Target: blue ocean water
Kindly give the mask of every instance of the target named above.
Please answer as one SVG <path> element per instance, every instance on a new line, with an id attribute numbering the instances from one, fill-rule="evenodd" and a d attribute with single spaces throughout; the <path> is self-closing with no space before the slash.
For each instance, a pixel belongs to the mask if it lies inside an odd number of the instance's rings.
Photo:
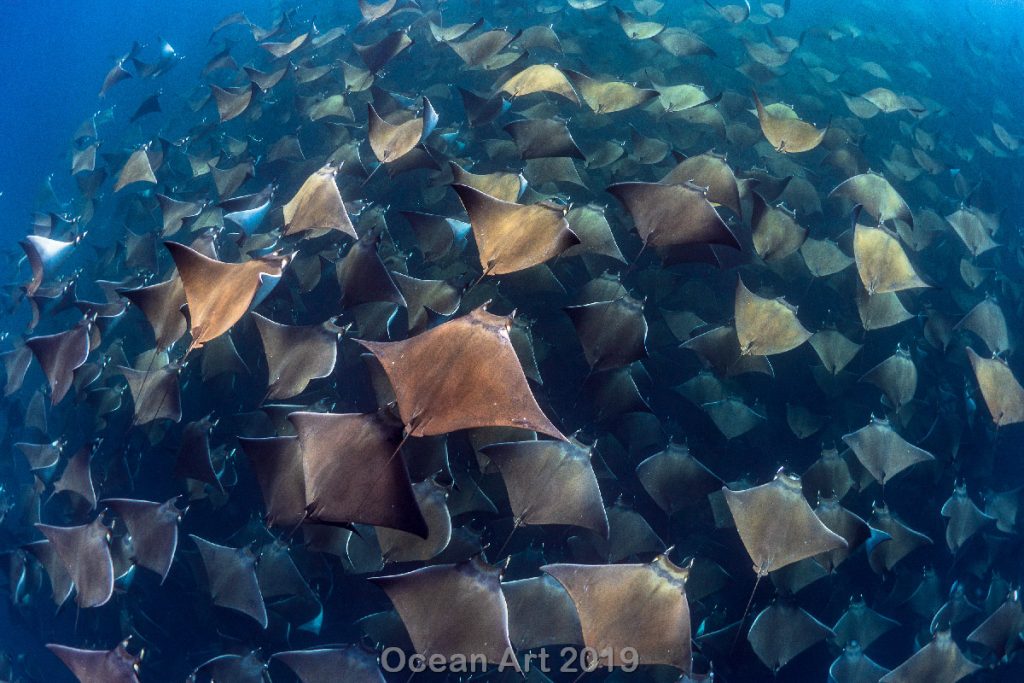
<path id="1" fill-rule="evenodd" d="M 114 105 L 121 116 L 130 116 L 136 105 L 155 90 L 153 82 L 135 79 L 122 85 L 106 99 L 97 97 L 103 78 L 118 57 L 128 52 L 134 40 L 148 46 L 152 56 L 161 36 L 187 59 L 158 84 L 169 92 L 192 89 L 196 72 L 216 47 L 208 44 L 209 30 L 228 13 L 244 11 L 256 21 L 270 19 L 276 3 L 256 0 L 225 3 L 196 0 L 148 2 L 144 0 L 103 0 L 76 2 L 69 0 L 6 0 L 0 4 L 0 21 L 4 34 L 4 47 L 0 62 L 0 87 L 5 95 L 0 111 L 0 129 L 5 140 L 0 172 L 0 235 L 8 243 L 23 236 L 30 212 L 35 209 L 48 177 L 52 176 L 57 187 L 68 187 L 68 146 L 71 135 L 87 116 Z"/>

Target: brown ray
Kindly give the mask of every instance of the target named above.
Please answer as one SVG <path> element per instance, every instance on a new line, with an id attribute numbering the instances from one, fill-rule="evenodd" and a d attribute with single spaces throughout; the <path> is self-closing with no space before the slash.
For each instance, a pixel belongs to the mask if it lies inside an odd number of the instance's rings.
<path id="1" fill-rule="evenodd" d="M 22 546 L 24 550 L 30 553 L 43 568 L 50 582 L 52 599 L 56 607 L 61 607 L 70 595 L 73 588 L 72 579 L 63 561 L 58 555 L 54 545 L 45 539 Z"/>
<path id="2" fill-rule="evenodd" d="M 743 4 L 737 5 L 728 5 L 717 7 L 711 4 L 709 0 L 705 0 L 705 4 L 731 24 L 739 24 L 744 22 L 750 17 L 751 11 L 749 0 L 743 0 Z"/>
<path id="3" fill-rule="evenodd" d="M 665 184 L 684 184 L 689 181 L 707 188 L 707 199 L 712 203 L 726 206 L 738 216 L 743 216 L 739 190 L 736 176 L 724 157 L 710 151 L 681 161 L 677 166 L 658 182 Z"/>
<path id="4" fill-rule="evenodd" d="M 525 119 L 510 123 L 503 128 L 514 140 L 520 156 L 524 160 L 552 157 L 568 157 L 585 160 L 585 156 L 576 144 L 564 121 L 557 119 Z"/>
<path id="5" fill-rule="evenodd" d="M 393 162 L 403 157 L 430 134 L 437 122 L 437 113 L 425 96 L 422 100 L 422 114 L 420 118 L 412 118 L 400 124 L 391 124 L 380 117 L 372 104 L 368 104 L 368 137 L 370 146 L 376 157 L 381 163 Z"/>
<path id="6" fill-rule="evenodd" d="M 918 463 L 935 460 L 931 454 L 907 442 L 892 428 L 887 420 L 872 417 L 870 423 L 861 429 L 843 436 L 843 440 L 854 452 L 860 462 L 880 484 L 884 485 L 896 475 L 906 469 Z"/>
<path id="7" fill-rule="evenodd" d="M 548 64 L 537 64 L 525 68 L 506 80 L 498 88 L 498 92 L 506 92 L 514 99 L 539 92 L 549 92 L 560 96 L 577 105 L 581 104 L 577 94 L 566 75 L 556 67 Z"/>
<path id="8" fill-rule="evenodd" d="M 869 172 L 849 178 L 830 192 L 829 197 L 840 197 L 848 199 L 856 206 L 860 206 L 879 222 L 897 219 L 911 225 L 915 223 L 908 204 L 884 177 L 874 172 Z"/>
<path id="9" fill-rule="evenodd" d="M 238 437 L 239 442 L 250 463 L 259 485 L 266 513 L 265 518 L 268 525 L 292 529 L 304 521 L 307 515 L 302 455 L 297 436 L 257 438 Z"/>
<path id="10" fill-rule="evenodd" d="M 585 645 L 577 611 L 567 591 L 549 574 L 536 577 L 503 583 L 502 588 L 508 606 L 510 639 L 514 647 L 521 651 L 553 645 Z"/>
<path id="11" fill-rule="evenodd" d="M 39 524 L 34 525 L 48 540 L 64 566 L 76 590 L 76 602 L 80 608 L 98 607 L 107 603 L 113 595 L 114 583 L 114 572 L 108 539 L 110 531 L 98 517 L 91 523 L 79 526 L 61 527 Z"/>
<path id="12" fill-rule="evenodd" d="M 429 20 L 429 26 L 431 33 L 436 41 L 441 42 L 448 42 L 460 40 L 471 32 L 483 25 L 484 21 L 482 17 L 474 22 L 468 22 L 452 24 L 445 26 L 437 23 L 432 19 Z"/>
<path id="13" fill-rule="evenodd" d="M 580 244 L 571 247 L 564 252 L 563 256 L 567 257 L 585 254 L 599 254 L 616 260 L 625 263 L 626 261 L 619 248 L 603 207 L 592 204 L 572 207 L 565 216 L 570 228 L 580 240 Z"/>
<path id="14" fill-rule="evenodd" d="M 888 674 L 889 670 L 869 658 L 863 651 L 863 647 L 857 642 L 848 644 L 828 669 L 828 676 L 833 683 L 878 683 L 879 679 Z"/>
<path id="15" fill-rule="evenodd" d="M 478 249 L 480 263 L 485 275 L 500 275 L 518 271 L 549 261 L 580 241 L 568 227 L 564 207 L 545 202 L 529 205 L 523 205 L 499 199 L 466 185 L 456 184 L 453 186 L 468 214 Z"/>
<path id="16" fill-rule="evenodd" d="M 164 242 L 174 260 L 185 291 L 192 340 L 190 350 L 198 348 L 227 331 L 252 307 L 258 304 L 261 299 L 280 278 L 291 257 L 287 255 L 273 254 L 241 263 L 226 263 L 207 257 L 184 245 L 172 242 Z"/>
<path id="17" fill-rule="evenodd" d="M 786 153 L 799 153 L 812 150 L 822 143 L 828 131 L 829 125 L 821 130 L 795 117 L 780 117 L 766 110 L 756 91 L 752 91 L 753 96 L 761 129 L 765 137 L 776 151 Z"/>
<path id="18" fill-rule="evenodd" d="M 682 344 L 681 348 L 691 349 L 700 356 L 705 365 L 713 369 L 718 376 L 729 377 L 751 372 L 758 372 L 774 378 L 774 371 L 769 360 L 765 356 L 755 355 L 741 355 L 735 327 L 728 325 L 714 328 L 691 338 Z"/>
<path id="19" fill-rule="evenodd" d="M 205 483 L 220 491 L 224 490 L 212 464 L 210 445 L 210 433 L 216 425 L 208 416 L 186 424 L 182 432 L 182 437 L 174 472 L 175 477 L 186 478 Z"/>
<path id="20" fill-rule="evenodd" d="M 657 36 L 665 30 L 665 25 L 655 22 L 638 20 L 629 14 L 616 7 L 615 12 L 618 23 L 628 38 L 632 40 L 645 40 L 653 38 Z"/>
<path id="21" fill-rule="evenodd" d="M 972 207 L 962 207 L 955 212 L 947 216 L 946 219 L 960 238 L 972 256 L 976 257 L 999 246 L 992 238 L 992 231 L 981 213 Z"/>
<path id="22" fill-rule="evenodd" d="M 854 233 L 854 254 L 860 279 L 869 295 L 930 286 L 917 273 L 895 235 L 884 228 L 874 228 L 857 224 Z"/>
<path id="23" fill-rule="evenodd" d="M 91 470 L 91 462 L 103 439 L 96 439 L 91 444 L 87 444 L 78 450 L 68 461 L 59 479 L 55 480 L 53 484 L 53 494 L 66 491 L 74 493 L 86 502 L 90 511 L 96 507 L 97 500 Z"/>
<path id="24" fill-rule="evenodd" d="M 895 292 L 880 293 L 873 295 L 869 294 L 858 279 L 857 283 L 856 304 L 863 329 L 869 331 L 893 326 L 913 318 Z"/>
<path id="25" fill-rule="evenodd" d="M 486 174 L 474 174 L 467 171 L 454 162 L 448 162 L 453 176 L 453 184 L 467 186 L 506 202 L 517 202 L 527 187 L 526 179 L 520 174 L 505 172 L 498 172 Z"/>
<path id="26" fill-rule="evenodd" d="M 18 243 L 26 254 L 32 273 L 32 278 L 25 286 L 25 291 L 27 295 L 31 296 L 37 293 L 42 285 L 53 277 L 64 262 L 70 257 L 74 249 L 81 241 L 85 237 L 85 233 L 80 233 L 73 240 L 67 241 L 53 239 L 40 235 L 29 235 Z"/>
<path id="27" fill-rule="evenodd" d="M 863 375 L 860 380 L 874 385 L 883 391 L 892 408 L 899 411 L 913 399 L 917 389 L 918 381 L 918 371 L 908 351 L 901 346 L 897 348 L 896 353 L 886 359 Z"/>
<path id="28" fill-rule="evenodd" d="M 183 513 L 176 507 L 177 497 L 164 503 L 160 503 L 130 499 L 106 499 L 102 501 L 103 505 L 112 508 L 124 522 L 132 539 L 133 559 L 136 564 L 156 572 L 163 582 L 170 571 L 178 541 L 178 526 Z"/>
<path id="29" fill-rule="evenodd" d="M 835 636 L 835 641 L 839 646 L 847 647 L 852 643 L 858 643 L 862 648 L 866 648 L 893 629 L 900 626 L 899 622 L 883 616 L 866 605 L 862 597 L 852 599 L 847 610 L 837 622 L 833 629 Z"/>
<path id="30" fill-rule="evenodd" d="M 87 359 L 90 351 L 90 339 L 92 332 L 92 323 L 88 320 L 84 320 L 70 330 L 52 335 L 40 336 L 27 339 L 25 345 L 37 359 L 45 374 L 51 390 L 51 405 L 56 406 L 67 394 L 73 383 L 75 370 L 83 365 Z"/>
<path id="31" fill-rule="evenodd" d="M 795 212 L 790 211 L 783 205 L 772 207 L 756 192 L 752 192 L 753 206 L 751 220 L 753 244 L 759 256 L 767 262 L 779 261 L 786 258 L 801 248 L 807 237 L 807 230 L 797 223 Z"/>
<path id="32" fill-rule="evenodd" d="M 869 564 L 876 573 L 881 573 L 886 570 L 890 571 L 901 560 L 918 548 L 933 543 L 928 537 L 908 527 L 890 512 L 887 506 L 874 504 L 872 517 L 868 520 L 871 527 L 889 535 L 891 539 L 882 541 L 869 550 Z"/>
<path id="33" fill-rule="evenodd" d="M 20 389 L 23 384 L 34 354 L 28 346 L 22 344 L 11 350 L 0 353 L 0 357 L 3 361 L 5 372 L 4 396 L 9 397 Z"/>
<path id="34" fill-rule="evenodd" d="M 641 105 L 659 96 L 656 90 L 639 88 L 632 84 L 613 80 L 597 80 L 577 71 L 566 70 L 566 74 L 589 107 L 597 114 L 607 114 L 627 110 Z"/>
<path id="35" fill-rule="evenodd" d="M 870 531 L 866 522 L 858 516 L 840 505 L 837 498 L 823 496 L 814 511 L 816 515 L 829 530 L 842 537 L 846 542 L 846 547 L 836 548 L 824 554 L 816 556 L 815 560 L 827 571 L 831 573 L 866 541 L 870 535 Z"/>
<path id="36" fill-rule="evenodd" d="M 1010 656 L 1024 645 L 1018 636 L 1024 629 L 1024 611 L 1017 591 L 1012 591 L 1005 602 L 1001 605 L 967 636 L 967 641 L 980 644 L 987 648 L 1000 658 Z"/>
<path id="37" fill-rule="evenodd" d="M 461 303 L 461 292 L 448 282 L 441 280 L 423 280 L 404 275 L 396 271 L 391 274 L 407 305 L 408 327 L 410 333 L 417 333 L 425 330 L 435 318 L 455 315 Z"/>
<path id="38" fill-rule="evenodd" d="M 401 211 L 415 233 L 418 246 L 426 262 L 438 261 L 458 249 L 460 244 L 465 245 L 464 237 L 470 228 L 469 224 L 458 220 L 435 214 L 411 211 Z"/>
<path id="39" fill-rule="evenodd" d="M 404 341 L 388 342 L 360 341 L 380 362 L 394 389 L 400 413 L 409 436 L 426 436 L 477 427 L 501 426 L 532 430 L 560 439 L 566 439 L 542 413 L 533 396 L 509 338 L 510 319 L 490 314 L 482 306 L 469 313 Z"/>
<path id="40" fill-rule="evenodd" d="M 987 296 L 983 301 L 974 306 L 953 328 L 954 330 L 961 329 L 966 329 L 978 336 L 988 348 L 989 352 L 995 355 L 1000 355 L 1010 351 L 1011 347 L 1006 319 L 1001 307 L 996 300 Z"/>
<path id="41" fill-rule="evenodd" d="M 447 497 L 448 489 L 431 477 L 412 486 L 416 504 L 425 522 L 425 529 L 418 535 L 399 529 L 387 527 L 376 527 L 376 533 L 383 563 L 426 562 L 436 557 L 444 551 L 452 540 L 453 527 L 450 513 L 447 506 Z"/>
<path id="42" fill-rule="evenodd" d="M 997 357 L 986 359 L 981 357 L 968 346 L 966 351 L 984 400 L 995 425 L 1000 427 L 1024 421 L 1024 390 L 1004 359 Z"/>
<path id="43" fill-rule="evenodd" d="M 259 332 L 268 366 L 268 390 L 265 400 L 275 400 L 291 398 L 303 392 L 311 380 L 330 376 L 334 370 L 337 357 L 337 347 L 344 330 L 330 321 L 319 324 L 295 326 L 276 323 L 254 312 L 252 316 Z"/>
<path id="44" fill-rule="evenodd" d="M 236 118 L 245 112 L 250 106 L 255 90 L 253 84 L 239 87 L 223 88 L 211 84 L 210 89 L 218 111 L 219 118 L 222 123 Z"/>
<path id="45" fill-rule="evenodd" d="M 308 177 L 292 199 L 282 207 L 285 226 L 284 235 L 293 235 L 308 231 L 337 230 L 355 239 L 358 237 L 347 212 L 335 179 L 342 166 L 341 161 L 336 165 L 329 162 Z"/>
<path id="46" fill-rule="evenodd" d="M 476 67 L 483 64 L 496 55 L 517 37 L 519 33 L 513 34 L 501 29 L 497 29 L 482 33 L 472 38 L 456 42 L 450 41 L 446 43 L 463 61 L 468 67 Z"/>
<path id="47" fill-rule="evenodd" d="M 835 448 L 823 448 L 819 459 L 813 463 L 803 475 L 802 479 L 805 495 L 812 500 L 829 495 L 837 500 L 842 500 L 855 485 L 848 465 Z"/>
<path id="48" fill-rule="evenodd" d="M 734 439 L 754 429 L 766 421 L 763 409 L 756 405 L 752 407 L 747 405 L 743 400 L 737 397 L 728 396 L 724 399 L 707 403 L 701 406 L 722 433 L 728 439 Z"/>
<path id="49" fill-rule="evenodd" d="M 691 634 L 690 611 L 685 586 L 690 569 L 676 566 L 663 554 L 649 564 L 594 565 L 570 564 L 551 564 L 541 567 L 542 571 L 552 576 L 566 589 L 577 609 L 585 643 L 596 655 L 596 661 L 584 662 L 585 666 L 620 667 L 629 663 L 625 649 L 632 648 L 640 665 L 660 664 L 674 667 L 688 674 L 691 668 Z"/>
<path id="50" fill-rule="evenodd" d="M 606 190 L 623 203 L 633 219 L 635 227 L 645 244 L 655 247 L 669 247 L 716 244 L 740 249 L 739 242 L 708 200 L 706 190 L 691 183 L 666 185 L 655 183 L 625 182 L 609 186 Z"/>
<path id="51" fill-rule="evenodd" d="M 608 525 L 600 490 L 591 463 L 592 449 L 574 442 L 542 441 L 523 441 L 519 442 L 492 444 L 479 450 L 497 466 L 505 484 L 514 517 L 514 526 L 545 524 L 569 524 L 589 529 L 607 539 Z"/>
<path id="52" fill-rule="evenodd" d="M 647 356 L 646 341 L 648 327 L 643 308 L 643 302 L 626 295 L 611 301 L 601 301 L 578 306 L 569 306 L 564 309 L 572 321 L 583 349 L 585 358 L 592 369 L 596 371 L 626 366 Z"/>
<path id="53" fill-rule="evenodd" d="M 157 180 L 152 167 L 147 147 L 141 147 L 133 153 L 122 168 L 114 187 L 116 193 L 126 186 L 135 183 L 146 183 L 155 185 Z"/>
<path id="54" fill-rule="evenodd" d="M 829 530 L 814 513 L 803 496 L 799 478 L 780 471 L 772 482 L 740 491 L 733 491 L 724 486 L 722 490 L 744 546 L 754 563 L 753 568 L 759 577 L 800 560 L 847 546 L 846 540 Z"/>
<path id="55" fill-rule="evenodd" d="M 770 355 L 784 353 L 801 345 L 813 336 L 802 325 L 796 315 L 796 308 L 779 298 L 771 299 L 759 297 L 748 290 L 740 277 L 737 282 L 735 304 L 735 323 L 741 355 Z"/>
<path id="56" fill-rule="evenodd" d="M 636 474 L 641 484 L 650 496 L 665 513 L 670 515 L 677 511 L 706 505 L 707 496 L 721 489 L 722 480 L 695 458 L 685 444 L 670 443 L 664 450 L 649 457 L 638 464 L 636 468 Z"/>
<path id="57" fill-rule="evenodd" d="M 484 97 L 460 87 L 458 88 L 467 117 L 467 121 L 471 127 L 486 126 L 507 110 L 509 106 L 509 101 L 497 95 L 490 97 Z"/>
<path id="58" fill-rule="evenodd" d="M 500 584 L 501 570 L 475 557 L 457 564 L 445 564 L 421 568 L 404 574 L 370 578 L 371 582 L 382 588 L 393 603 L 411 639 L 417 653 L 425 655 L 440 654 L 450 658 L 456 655 L 484 657 L 487 663 L 498 664 L 511 654 L 507 605 Z"/>
<path id="59" fill-rule="evenodd" d="M 302 463 L 307 518 L 316 522 L 336 524 L 362 523 L 409 531 L 423 538 L 427 538 L 427 524 L 416 502 L 403 459 L 397 453 L 401 435 L 401 425 L 382 414 L 341 414 L 298 412 L 288 415 L 297 430 Z"/>
<path id="60" fill-rule="evenodd" d="M 133 399 L 135 413 L 134 424 L 143 425 L 161 419 L 168 419 L 178 423 L 182 416 L 181 396 L 179 379 L 182 365 L 174 363 L 144 371 L 122 366 L 116 368 L 125 378 L 128 383 Z"/>
<path id="61" fill-rule="evenodd" d="M 111 650 L 87 650 L 51 643 L 46 645 L 47 649 L 59 658 L 78 679 L 82 683 L 139 683 L 138 666 L 141 656 L 135 656 L 126 651 L 127 640 Z"/>
<path id="62" fill-rule="evenodd" d="M 375 230 L 366 234 L 351 246 L 346 256 L 336 262 L 335 272 L 341 292 L 341 304 L 346 307 L 372 302 L 388 302 L 404 308 L 407 304 L 379 253 L 379 247 L 383 232 Z"/>

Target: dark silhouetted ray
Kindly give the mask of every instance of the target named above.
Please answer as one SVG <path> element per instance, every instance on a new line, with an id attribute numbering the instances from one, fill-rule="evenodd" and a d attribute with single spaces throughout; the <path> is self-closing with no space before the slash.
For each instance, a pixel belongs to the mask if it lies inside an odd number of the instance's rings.
<path id="1" fill-rule="evenodd" d="M 775 673 L 795 657 L 815 644 L 833 635 L 831 630 L 808 613 L 797 606 L 777 601 L 760 613 L 754 620 L 747 636 L 752 648 L 762 662 Z"/>
<path id="2" fill-rule="evenodd" d="M 954 683 L 982 668 L 967 659 L 960 650 L 948 631 L 940 631 L 934 634 L 934 639 L 895 669 L 880 679 L 880 683 L 915 683 L 926 680 L 930 683 Z"/>
<path id="3" fill-rule="evenodd" d="M 263 628 L 267 628 L 268 620 L 267 613 L 255 572 L 256 558 L 248 548 L 236 548 L 217 545 L 195 535 L 189 535 L 199 550 L 206 572 L 209 592 L 215 605 L 240 612 L 256 620 Z"/>
<path id="4" fill-rule="evenodd" d="M 580 306 L 571 306 L 564 309 L 574 324 L 586 358 L 593 370 L 603 370 L 626 366 L 647 356 L 645 345 L 648 327 L 643 310 L 643 303 L 629 296 L 624 296 L 611 301 L 590 303 Z"/>
<path id="5" fill-rule="evenodd" d="M 134 405 L 135 415 L 134 424 L 143 425 L 157 420 L 168 419 L 178 423 L 181 419 L 182 413 L 180 379 L 181 366 L 177 364 L 170 364 L 163 367 L 152 369 L 148 372 L 118 365 L 117 369 L 126 379 L 130 388 Z"/>
<path id="6" fill-rule="evenodd" d="M 375 655 L 358 645 L 280 652 L 273 654 L 272 658 L 282 662 L 295 673 L 301 683 L 329 683 L 333 681 L 343 681 L 347 683 L 385 683 L 385 679 Z"/>
<path id="7" fill-rule="evenodd" d="M 92 330 L 92 322 L 84 320 L 71 329 L 57 334 L 29 338 L 25 343 L 40 364 L 47 378 L 51 392 L 51 405 L 55 406 L 65 397 L 72 386 L 74 378 L 74 371 L 85 363 L 90 351 L 90 337 Z"/>
<path id="8" fill-rule="evenodd" d="M 161 577 L 161 583 L 165 581 L 172 564 L 178 541 L 178 525 L 183 514 L 176 506 L 177 498 L 161 503 L 130 499 L 113 498 L 102 501 L 104 505 L 113 509 L 124 522 L 132 539 L 133 558 L 136 564 L 156 572 Z"/>

